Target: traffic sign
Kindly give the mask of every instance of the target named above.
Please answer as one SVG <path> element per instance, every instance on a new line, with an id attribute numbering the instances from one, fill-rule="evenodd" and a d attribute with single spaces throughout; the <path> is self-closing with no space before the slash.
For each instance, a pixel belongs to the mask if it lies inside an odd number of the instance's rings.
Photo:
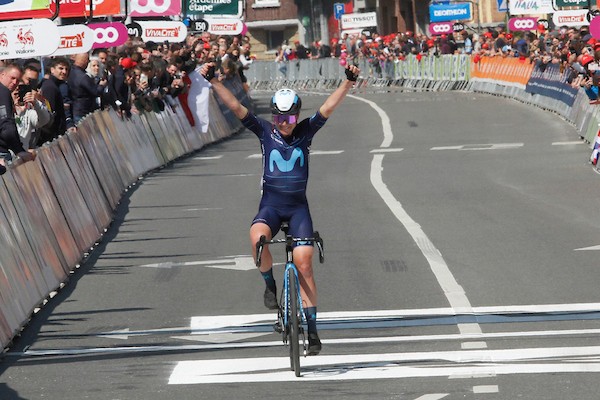
<path id="1" fill-rule="evenodd" d="M 340 20 L 345 11 L 345 7 L 343 3 L 334 3 L 333 8 L 334 6 L 334 16 L 336 20 Z"/>
<path id="2" fill-rule="evenodd" d="M 508 0 L 497 0 L 498 11 L 501 12 L 507 12 L 508 10 Z"/>

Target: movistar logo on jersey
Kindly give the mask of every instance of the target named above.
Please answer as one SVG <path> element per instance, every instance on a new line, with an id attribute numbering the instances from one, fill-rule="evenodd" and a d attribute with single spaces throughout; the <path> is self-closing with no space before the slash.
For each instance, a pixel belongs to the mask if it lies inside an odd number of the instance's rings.
<path id="1" fill-rule="evenodd" d="M 302 150 L 298 148 L 294 148 L 291 155 L 289 160 L 285 160 L 282 154 L 276 149 L 272 150 L 269 155 L 269 168 L 270 172 L 274 172 L 275 163 L 280 171 L 286 173 L 292 171 L 296 164 L 297 160 L 300 160 L 300 167 L 304 166 L 305 159 Z"/>

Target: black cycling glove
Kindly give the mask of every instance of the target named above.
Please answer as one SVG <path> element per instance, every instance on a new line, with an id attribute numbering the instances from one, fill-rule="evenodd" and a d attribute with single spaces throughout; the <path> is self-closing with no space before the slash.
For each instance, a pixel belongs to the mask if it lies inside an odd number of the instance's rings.
<path id="1" fill-rule="evenodd" d="M 215 76 L 215 67 L 214 65 L 209 67 L 207 72 L 204 76 L 205 79 L 210 82 Z"/>
<path id="2" fill-rule="evenodd" d="M 346 68 L 345 71 L 346 76 L 348 80 L 353 82 L 357 81 L 358 77 L 358 74 L 353 73 L 349 68 Z"/>

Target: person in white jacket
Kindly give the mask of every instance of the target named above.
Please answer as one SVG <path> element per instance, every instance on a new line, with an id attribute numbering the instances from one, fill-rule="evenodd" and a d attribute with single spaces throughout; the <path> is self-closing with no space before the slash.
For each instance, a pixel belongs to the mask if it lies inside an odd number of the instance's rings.
<path id="1" fill-rule="evenodd" d="M 47 105 L 45 100 L 38 91 L 32 90 L 24 94 L 21 99 L 19 92 L 19 88 L 13 92 L 13 98 L 15 102 L 15 109 L 16 113 L 15 120 L 18 132 L 25 151 L 31 149 L 37 141 L 37 133 L 41 127 L 51 122 L 52 115 Z"/>

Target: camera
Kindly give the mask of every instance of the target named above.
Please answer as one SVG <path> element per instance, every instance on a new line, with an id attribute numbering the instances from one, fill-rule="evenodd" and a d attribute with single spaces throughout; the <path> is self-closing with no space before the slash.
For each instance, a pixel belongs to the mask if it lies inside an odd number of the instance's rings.
<path id="1" fill-rule="evenodd" d="M 18 86 L 18 99 L 21 104 L 24 102 L 23 99 L 25 95 L 33 90 L 32 85 L 22 84 Z"/>

